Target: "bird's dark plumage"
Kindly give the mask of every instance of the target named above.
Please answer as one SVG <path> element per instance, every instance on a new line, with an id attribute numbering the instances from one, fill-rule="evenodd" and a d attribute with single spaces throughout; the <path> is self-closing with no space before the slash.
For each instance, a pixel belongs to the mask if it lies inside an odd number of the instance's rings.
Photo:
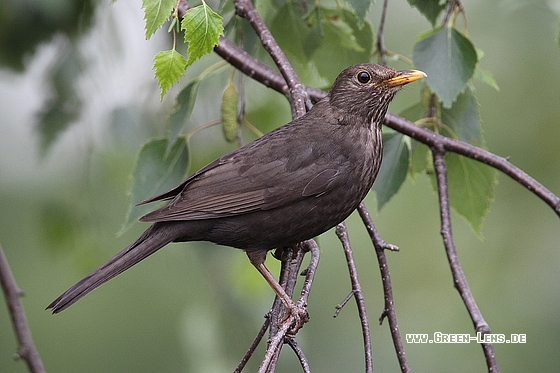
<path id="1" fill-rule="evenodd" d="M 174 189 L 144 202 L 172 199 L 168 205 L 144 216 L 139 221 L 154 223 L 138 240 L 69 289 L 47 307 L 55 313 L 62 311 L 96 288 L 171 242 L 204 240 L 245 250 L 255 266 L 263 263 L 267 252 L 275 248 L 287 246 L 315 237 L 346 219 L 366 195 L 373 183 L 380 166 L 382 154 L 381 125 L 389 103 L 401 86 L 426 76 L 420 71 L 398 71 L 375 64 L 360 64 L 349 67 L 337 77 L 329 94 L 312 108 L 307 114 L 220 158 L 201 169 Z"/>

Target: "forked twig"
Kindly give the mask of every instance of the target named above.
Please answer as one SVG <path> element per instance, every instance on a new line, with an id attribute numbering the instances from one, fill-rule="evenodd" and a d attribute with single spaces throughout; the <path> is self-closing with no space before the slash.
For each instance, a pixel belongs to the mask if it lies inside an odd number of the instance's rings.
<path id="1" fill-rule="evenodd" d="M 410 372 L 410 370 L 399 330 L 395 308 L 389 269 L 385 254 L 386 249 L 394 251 L 399 251 L 396 246 L 388 244 L 381 239 L 375 227 L 368 211 L 363 201 L 358 208 L 359 215 L 362 219 L 374 246 L 377 257 L 380 270 L 384 294 L 384 309 L 380 319 L 380 324 L 384 318 L 388 319 L 390 331 L 393 342 L 401 370 L 401 372 Z"/>
<path id="2" fill-rule="evenodd" d="M 350 275 L 352 290 L 352 294 L 356 300 L 360 322 L 361 320 L 362 333 L 364 344 L 364 353 L 365 357 L 366 373 L 373 373 L 373 358 L 370 329 L 366 309 L 365 303 L 355 264 L 346 226 L 344 221 L 336 226 L 336 234 L 341 242 L 343 247 Z"/>

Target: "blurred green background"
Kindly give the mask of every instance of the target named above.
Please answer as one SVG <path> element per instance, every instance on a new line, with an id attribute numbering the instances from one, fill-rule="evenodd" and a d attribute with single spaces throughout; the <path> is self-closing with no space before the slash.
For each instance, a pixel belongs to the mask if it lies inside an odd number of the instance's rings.
<path id="1" fill-rule="evenodd" d="M 22 302 L 37 346 L 48 372 L 232 372 L 259 329 L 272 301 L 272 293 L 241 252 L 203 243 L 173 244 L 125 273 L 55 317 L 43 309 L 64 290 L 136 238 L 146 226 L 140 223 L 117 238 L 128 204 L 127 192 L 137 150 L 146 138 L 161 133 L 179 87 L 175 87 L 161 104 L 151 68 L 153 55 L 171 45 L 163 32 L 146 42 L 143 37 L 143 17 L 139 1 L 102 2 L 93 12 L 87 1 L 40 1 L 31 2 L 6 1 L 0 7 L 0 42 L 3 68 L 0 72 L 0 239 L 19 286 L 26 292 Z M 494 333 L 526 334 L 527 344 L 495 344 L 497 358 L 503 372 L 556 372 L 560 363 L 560 220 L 541 200 L 502 174 L 483 228 L 484 240 L 477 239 L 464 220 L 454 215 L 454 230 L 459 257 L 477 303 Z M 476 85 L 488 149 L 506 157 L 558 195 L 560 191 L 560 63 L 557 39 L 560 1 L 477 1 L 464 1 L 470 39 L 486 53 L 481 67 L 492 72 L 500 87 L 498 92 L 483 84 Z M 452 282 L 439 233 L 437 198 L 424 174 L 406 182 L 401 192 L 377 215 L 373 193 L 366 201 L 384 239 L 401 247 L 401 252 L 388 254 L 401 333 L 473 333 L 472 324 Z M 351 301 L 334 320 L 334 308 L 351 290 L 342 251 L 332 230 L 319 238 L 322 254 L 309 305 L 311 321 L 297 336 L 315 372 L 363 371 L 363 348 L 355 304 Z M 375 369 L 381 372 L 399 372 L 387 325 L 376 325 L 383 306 L 379 272 L 372 246 L 356 214 L 351 216 L 348 224 L 372 328 Z M 480 346 L 472 344 L 404 344 L 413 371 L 481 372 L 486 369 Z M 391 50 L 410 57 L 415 35 L 431 26 L 404 1 L 391 1 L 389 7 L 385 42 Z M 279 95 L 254 83 L 247 83 L 248 118 L 265 132 L 289 120 L 289 107 Z M 222 139 L 217 127 L 196 134 L 191 141 L 192 171 L 233 148 Z M 219 96 L 227 74 L 203 83 L 189 129 L 219 117 Z M 12 360 L 17 347 L 5 307 L 0 307 L 0 372 L 27 372 L 25 363 Z M 75 123 L 48 149 L 42 140 L 40 119 Z M 418 85 L 401 92 L 390 108 L 395 113 L 418 99 Z M 301 371 L 292 353 L 285 348 L 277 372 Z M 197 63 L 188 73 L 185 83 L 218 57 L 214 56 Z M 370 9 L 369 20 L 377 28 L 382 2 Z M 246 371 L 255 371 L 263 351 L 259 349 Z M 268 264 L 277 274 L 279 264 L 269 258 Z M 17 47 L 27 51 L 20 61 Z M 403 63 L 390 63 L 404 69 Z"/>

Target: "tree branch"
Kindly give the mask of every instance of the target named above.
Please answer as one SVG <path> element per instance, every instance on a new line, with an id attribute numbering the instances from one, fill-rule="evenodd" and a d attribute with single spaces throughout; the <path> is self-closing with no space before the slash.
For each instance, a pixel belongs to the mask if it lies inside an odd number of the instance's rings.
<path id="1" fill-rule="evenodd" d="M 383 2 L 381 18 L 377 36 L 376 46 L 379 53 L 380 58 L 380 62 L 383 66 L 387 64 L 387 51 L 385 46 L 384 37 L 385 24 L 387 12 L 388 2 L 390 0 L 384 0 Z"/>
<path id="2" fill-rule="evenodd" d="M 243 369 L 250 358 L 253 354 L 266 332 L 270 324 L 270 313 L 265 315 L 265 320 L 259 332 L 255 338 L 253 342 L 244 356 L 236 368 L 233 373 L 240 373 Z"/>
<path id="3" fill-rule="evenodd" d="M 296 283 L 298 273 L 302 263 L 304 256 L 307 251 L 311 251 L 311 257 L 309 265 L 302 273 L 305 277 L 300 296 L 295 304 L 302 309 L 307 306 L 307 302 L 319 260 L 320 252 L 318 247 L 314 240 L 308 240 L 297 244 L 287 254 L 288 258 L 282 261 L 282 266 L 280 282 L 281 286 L 286 290 L 287 294 L 291 296 Z M 294 324 L 295 318 L 291 315 L 284 315 L 282 302 L 276 296 L 271 312 L 270 336 L 264 358 L 259 368 L 259 372 L 273 372 L 274 368 L 283 344 L 288 341 L 286 337 L 291 338 L 295 335 L 307 320 L 307 318 L 303 317 L 303 323 L 299 324 Z M 302 362 L 302 369 L 306 365 Z"/>
<path id="4" fill-rule="evenodd" d="M 474 325 L 475 331 L 484 334 L 491 333 L 490 329 L 483 317 L 473 297 L 464 274 L 460 265 L 453 238 L 451 222 L 448 191 L 447 190 L 447 168 L 445 160 L 445 153 L 443 149 L 432 148 L 433 160 L 436 176 L 439 199 L 441 222 L 441 233 L 445 249 L 452 273 L 454 286 L 458 291 L 461 296 Z M 488 343 L 481 343 L 489 372 L 499 373 L 499 371 L 492 344 Z"/>
<path id="5" fill-rule="evenodd" d="M 299 345 L 295 339 L 293 338 L 286 338 L 286 342 L 292 349 L 296 354 L 301 365 L 303 369 L 304 373 L 310 373 L 310 367 L 308 361 Z"/>
<path id="6" fill-rule="evenodd" d="M 371 337 L 365 303 L 355 264 L 346 226 L 344 222 L 342 222 L 336 226 L 336 234 L 341 242 L 343 247 L 350 274 L 350 276 L 352 287 L 352 292 L 357 304 L 358 312 L 361 323 L 364 346 L 366 373 L 373 373 L 373 359 Z"/>
<path id="7" fill-rule="evenodd" d="M 485 150 L 463 142 L 439 135 L 425 128 L 418 126 L 407 120 L 387 112 L 385 119 L 385 124 L 389 127 L 433 148 L 440 148 L 446 151 L 450 151 L 484 163 L 499 170 L 513 179 L 533 193 L 551 207 L 556 214 L 560 217 L 560 198 L 546 188 L 533 178 L 517 167 L 510 163 L 508 158 L 500 157 Z"/>
<path id="8" fill-rule="evenodd" d="M 410 370 L 399 330 L 393 296 L 389 269 L 385 254 L 385 248 L 394 251 L 398 251 L 398 247 L 386 243 L 379 235 L 375 227 L 368 211 L 363 201 L 358 208 L 359 214 L 369 234 L 375 249 L 378 260 L 384 292 L 384 310 L 380 319 L 380 324 L 385 317 L 388 319 L 391 335 L 401 370 L 401 372 L 406 373 L 410 372 Z"/>
<path id="9" fill-rule="evenodd" d="M 254 8 L 251 0 L 234 0 L 234 4 L 237 14 L 248 21 L 255 31 L 265 49 L 270 55 L 278 68 L 288 86 L 290 94 L 288 96 L 292 110 L 292 117 L 296 118 L 304 115 L 306 111 L 305 99 L 306 95 L 303 87 L 286 57 L 280 48 L 258 13 Z"/>
<path id="10" fill-rule="evenodd" d="M 33 340 L 20 299 L 23 293 L 18 287 L 15 280 L 2 247 L 0 244 L 0 284 L 4 293 L 11 320 L 19 346 L 16 356 L 17 359 L 21 358 L 25 360 L 31 373 L 44 373 L 45 371 L 43 364 Z"/>

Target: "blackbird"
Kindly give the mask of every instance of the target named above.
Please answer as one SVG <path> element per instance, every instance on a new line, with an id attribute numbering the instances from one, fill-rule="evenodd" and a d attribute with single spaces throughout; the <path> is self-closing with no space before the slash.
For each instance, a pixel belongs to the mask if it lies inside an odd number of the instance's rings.
<path id="1" fill-rule="evenodd" d="M 427 76 L 422 72 L 414 70 L 400 71 L 374 64 L 364 63 L 349 67 L 340 73 L 327 96 L 317 103 L 303 116 L 230 153 L 223 156 L 199 170 L 174 189 L 145 201 L 141 204 L 162 200 L 172 200 L 168 205 L 142 217 L 140 221 L 153 223 L 136 241 L 70 288 L 48 306 L 54 314 L 64 310 L 95 289 L 171 242 L 207 241 L 244 250 L 252 263 L 268 282 L 287 308 L 295 306 L 265 266 L 264 261 L 268 251 L 277 248 L 286 247 L 319 235 L 346 219 L 365 197 L 372 185 L 380 167 L 382 156 L 382 123 L 390 101 L 402 86 Z"/>

